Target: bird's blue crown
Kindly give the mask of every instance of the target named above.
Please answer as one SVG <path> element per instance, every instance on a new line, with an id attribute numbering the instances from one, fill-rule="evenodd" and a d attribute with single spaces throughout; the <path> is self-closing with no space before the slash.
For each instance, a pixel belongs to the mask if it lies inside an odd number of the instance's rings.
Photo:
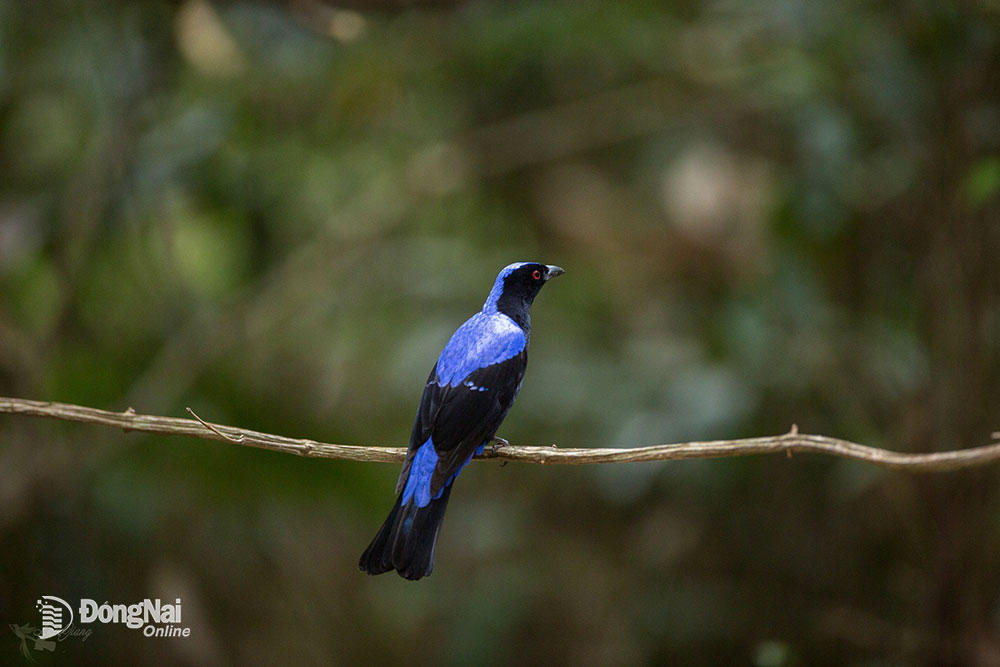
<path id="1" fill-rule="evenodd" d="M 508 265 L 500 271 L 482 309 L 484 313 L 489 314 L 497 312 L 497 303 L 503 293 L 505 280 L 512 272 L 531 262 L 516 262 Z"/>

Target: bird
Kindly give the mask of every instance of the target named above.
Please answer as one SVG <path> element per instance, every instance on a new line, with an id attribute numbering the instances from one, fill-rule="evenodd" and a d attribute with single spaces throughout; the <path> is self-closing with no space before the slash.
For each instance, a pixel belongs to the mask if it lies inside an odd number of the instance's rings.
<path id="1" fill-rule="evenodd" d="M 450 338 L 428 376 L 414 421 L 408 449 L 397 483 L 395 503 L 376 535 L 359 560 L 360 570 L 373 576 L 394 570 L 405 579 L 417 580 L 432 573 L 436 543 L 454 481 L 463 468 L 492 441 L 507 444 L 495 435 L 519 393 L 525 371 L 530 334 L 530 306 L 547 280 L 566 273 L 561 267 L 534 262 L 515 262 L 504 267 L 497 276 L 481 310 L 464 322 Z"/>

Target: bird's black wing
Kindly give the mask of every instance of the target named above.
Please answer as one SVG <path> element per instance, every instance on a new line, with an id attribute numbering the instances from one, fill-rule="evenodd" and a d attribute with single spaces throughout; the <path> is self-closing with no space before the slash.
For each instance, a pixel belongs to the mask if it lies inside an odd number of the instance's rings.
<path id="1" fill-rule="evenodd" d="M 475 370 L 456 386 L 439 384 L 436 365 L 431 373 L 421 399 L 411 436 L 409 449 L 397 483 L 396 494 L 400 493 L 405 485 L 415 453 L 428 439 L 432 440 L 438 459 L 431 481 L 430 494 L 436 495 L 466 463 L 480 445 L 491 439 L 513 403 L 522 382 L 527 362 L 527 350 L 523 349 L 520 353 L 504 361 Z"/>

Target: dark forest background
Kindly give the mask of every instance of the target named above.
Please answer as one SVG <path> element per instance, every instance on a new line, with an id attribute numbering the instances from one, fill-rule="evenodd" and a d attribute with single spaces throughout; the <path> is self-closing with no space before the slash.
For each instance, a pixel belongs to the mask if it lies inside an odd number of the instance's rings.
<path id="1" fill-rule="evenodd" d="M 1000 425 L 1000 14 L 996 2 L 760 0 L 382 3 L 38 1 L 0 3 L 0 394 L 180 417 L 188 405 L 208 420 L 291 436 L 348 444 L 405 445 L 425 377 L 450 332 L 480 306 L 499 268 L 514 260 L 539 260 L 568 269 L 535 302 L 531 359 L 523 391 L 499 434 L 518 444 L 616 447 L 806 431 L 914 453 L 985 444 Z M 0 415 L 0 664 L 27 664 L 6 624 L 38 623 L 35 601 L 42 594 L 116 602 L 181 598 L 190 639 L 149 639 L 120 627 L 98 627 L 86 642 L 68 639 L 53 653 L 31 651 L 38 664 L 507 664 L 1000 665 L 1000 488 L 997 467 L 920 477 L 815 455 L 565 468 L 474 463 L 456 485 L 433 576 L 418 583 L 359 574 L 356 560 L 390 507 L 398 466 L 312 460 L 229 445 Z"/>

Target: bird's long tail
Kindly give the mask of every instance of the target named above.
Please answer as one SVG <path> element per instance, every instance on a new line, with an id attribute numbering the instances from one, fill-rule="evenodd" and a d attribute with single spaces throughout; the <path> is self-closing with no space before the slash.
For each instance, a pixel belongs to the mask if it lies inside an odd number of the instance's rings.
<path id="1" fill-rule="evenodd" d="M 395 569 L 402 577 L 414 581 L 430 574 L 433 568 L 435 546 L 451 490 L 450 484 L 444 488 L 440 497 L 433 499 L 424 508 L 417 507 L 413 497 L 405 505 L 401 504 L 402 493 L 398 497 L 387 518 L 371 543 L 362 555 L 359 562 L 360 569 L 373 576 Z"/>

